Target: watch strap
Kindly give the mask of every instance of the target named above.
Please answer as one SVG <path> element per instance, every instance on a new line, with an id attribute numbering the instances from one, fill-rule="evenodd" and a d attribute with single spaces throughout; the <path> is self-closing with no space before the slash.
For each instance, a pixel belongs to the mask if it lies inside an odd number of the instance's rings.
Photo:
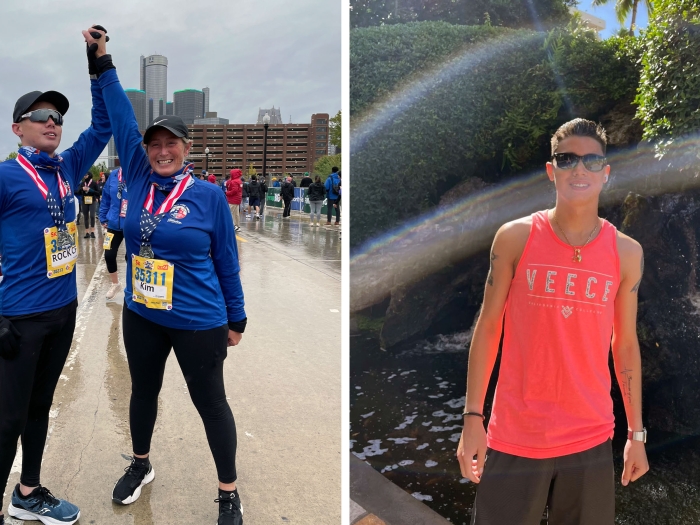
<path id="1" fill-rule="evenodd" d="M 644 443 L 646 443 L 647 436 L 647 432 L 646 428 L 643 428 L 642 431 L 634 431 L 628 430 L 628 434 L 627 436 L 628 440 L 636 441 L 640 441 Z"/>

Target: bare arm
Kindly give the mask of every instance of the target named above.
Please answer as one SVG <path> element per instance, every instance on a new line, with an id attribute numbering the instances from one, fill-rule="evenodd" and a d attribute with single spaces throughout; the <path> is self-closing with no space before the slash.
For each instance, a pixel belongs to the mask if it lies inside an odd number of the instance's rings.
<path id="1" fill-rule="evenodd" d="M 618 238 L 618 249 L 620 257 L 620 286 L 615 299 L 615 313 L 613 329 L 612 350 L 617 381 L 620 386 L 629 430 L 641 431 L 643 427 L 642 414 L 642 374 L 640 349 L 637 337 L 636 326 L 638 292 L 641 282 L 644 264 L 642 248 L 635 240 L 621 234 Z M 622 480 L 623 485 L 636 480 L 649 470 L 643 442 L 628 440 L 625 450 L 625 467 Z"/>
<path id="2" fill-rule="evenodd" d="M 487 389 L 497 355 L 501 335 L 504 310 L 516 266 L 528 237 L 530 226 L 529 222 L 517 221 L 503 226 L 496 234 L 490 254 L 490 268 L 486 284 L 482 308 L 476 323 L 469 354 L 465 411 L 482 413 Z M 486 448 L 486 433 L 481 418 L 465 415 L 463 430 L 457 452 L 462 474 L 478 484 L 484 463 Z M 477 460 L 471 459 L 476 455 Z"/>

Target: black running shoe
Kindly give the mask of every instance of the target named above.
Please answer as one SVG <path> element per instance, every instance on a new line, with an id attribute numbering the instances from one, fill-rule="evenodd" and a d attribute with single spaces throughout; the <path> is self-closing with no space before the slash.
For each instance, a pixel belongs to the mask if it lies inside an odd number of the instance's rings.
<path id="1" fill-rule="evenodd" d="M 132 459 L 131 464 L 125 468 L 126 474 L 119 479 L 113 490 L 112 500 L 116 503 L 126 505 L 135 502 L 140 496 L 142 487 L 154 480 L 154 470 L 149 462 L 145 464 Z"/>
<path id="2" fill-rule="evenodd" d="M 230 492 L 219 490 L 219 498 L 213 501 L 219 503 L 219 516 L 216 525 L 243 525 L 243 508 L 237 490 Z"/>
<path id="3" fill-rule="evenodd" d="M 91 232 L 90 234 L 90 238 L 93 238 L 94 240 L 95 236 L 94 232 Z"/>

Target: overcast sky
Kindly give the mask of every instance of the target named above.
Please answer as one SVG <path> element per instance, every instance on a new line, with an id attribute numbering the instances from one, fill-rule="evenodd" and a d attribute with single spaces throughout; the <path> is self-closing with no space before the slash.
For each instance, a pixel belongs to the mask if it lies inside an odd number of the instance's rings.
<path id="1" fill-rule="evenodd" d="M 69 147 L 90 123 L 91 98 L 82 30 L 97 22 L 107 28 L 110 39 L 108 47 L 124 88 L 139 88 L 139 55 L 162 54 L 168 58 L 168 97 L 171 102 L 173 92 L 180 89 L 209 87 L 211 91 L 210 110 L 233 123 L 256 123 L 258 108 L 280 107 L 284 122 L 308 123 L 312 113 L 337 113 L 341 108 L 341 1 L 332 0 L 121 0 L 112 3 L 83 0 L 0 0 L 0 161 L 16 148 L 18 139 L 11 131 L 12 114 L 15 102 L 21 95 L 34 90 L 58 90 L 70 101 L 59 151 Z"/>

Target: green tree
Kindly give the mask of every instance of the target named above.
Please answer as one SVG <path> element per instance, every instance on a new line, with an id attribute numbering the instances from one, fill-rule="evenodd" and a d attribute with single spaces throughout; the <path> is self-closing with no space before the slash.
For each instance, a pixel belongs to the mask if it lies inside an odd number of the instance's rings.
<path id="1" fill-rule="evenodd" d="M 336 115 L 329 120 L 329 124 L 330 144 L 336 147 L 339 152 L 342 144 L 342 123 L 341 110 Z"/>
<path id="2" fill-rule="evenodd" d="M 696 65 L 700 50 L 700 3 L 696 0 L 656 0 L 655 7 L 647 29 L 640 38 L 643 51 L 641 77 L 636 101 L 638 105 L 637 116 L 643 124 L 645 139 L 655 141 L 660 145 L 672 143 L 675 138 L 697 133 L 700 129 L 700 70 Z"/>
<path id="3" fill-rule="evenodd" d="M 336 154 L 334 155 L 324 156 L 320 158 L 315 162 L 313 170 L 314 175 L 319 175 L 323 181 L 331 172 L 332 167 L 337 167 L 340 169 L 342 164 L 341 159 L 341 154 Z"/>
<path id="4" fill-rule="evenodd" d="M 92 175 L 94 180 L 99 180 L 100 174 L 101 173 L 105 173 L 106 175 L 109 171 L 105 162 L 100 162 L 100 163 L 93 165 L 89 170 L 89 171 Z"/>
<path id="5" fill-rule="evenodd" d="M 13 151 L 12 153 L 11 151 L 5 159 L 5 161 L 10 160 L 12 160 L 16 158 L 18 154 L 17 151 Z M 18 148 L 18 149 L 22 146 L 21 142 L 17 144 Z"/>
<path id="6" fill-rule="evenodd" d="M 256 175 L 257 176 L 258 171 L 254 168 L 252 163 L 251 162 L 246 170 L 246 174 L 249 180 L 252 175 Z"/>
<path id="7" fill-rule="evenodd" d="M 493 25 L 508 27 L 549 28 L 555 25 L 565 24 L 570 18 L 569 7 L 577 5 L 576 0 L 432 0 L 428 2 L 424 0 L 351 0 L 351 9 L 350 16 L 351 28 L 375 26 L 420 21 L 443 21 L 455 24 L 472 25 L 485 24 L 488 18 Z"/>
<path id="8" fill-rule="evenodd" d="M 630 33 L 633 34 L 634 32 L 639 3 L 646 5 L 648 15 L 652 13 L 654 9 L 654 0 L 615 0 L 615 10 L 617 18 L 621 25 L 623 25 L 631 11 Z M 609 0 L 593 0 L 593 6 L 599 6 L 607 4 L 611 1 Z"/>

